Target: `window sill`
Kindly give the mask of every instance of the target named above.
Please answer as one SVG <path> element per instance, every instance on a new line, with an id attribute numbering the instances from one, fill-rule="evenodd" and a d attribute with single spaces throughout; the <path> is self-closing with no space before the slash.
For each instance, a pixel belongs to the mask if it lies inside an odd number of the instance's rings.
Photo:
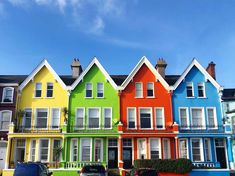
<path id="1" fill-rule="evenodd" d="M 55 99 L 55 97 L 45 97 L 45 99 Z"/>
<path id="2" fill-rule="evenodd" d="M 199 99 L 206 99 L 208 97 L 196 97 Z"/>
<path id="3" fill-rule="evenodd" d="M 106 97 L 95 97 L 98 99 L 104 99 Z"/>
<path id="4" fill-rule="evenodd" d="M 164 128 L 154 128 L 157 130 L 166 130 L 165 126 Z"/>
<path id="5" fill-rule="evenodd" d="M 145 97 L 134 97 L 137 99 L 143 99 Z"/>
<path id="6" fill-rule="evenodd" d="M 13 104 L 13 102 L 1 102 L 1 104 Z"/>
<path id="7" fill-rule="evenodd" d="M 149 99 L 153 98 L 152 99 L 156 97 L 154 96 L 148 96 L 145 98 L 151 98 Z"/>
<path id="8" fill-rule="evenodd" d="M 93 99 L 93 97 L 85 97 L 83 98 L 89 99 Z"/>
<path id="9" fill-rule="evenodd" d="M 185 98 L 192 99 L 197 98 L 195 97 L 187 97 Z"/>
<path id="10" fill-rule="evenodd" d="M 35 99 L 43 99 L 43 97 L 32 97 Z"/>

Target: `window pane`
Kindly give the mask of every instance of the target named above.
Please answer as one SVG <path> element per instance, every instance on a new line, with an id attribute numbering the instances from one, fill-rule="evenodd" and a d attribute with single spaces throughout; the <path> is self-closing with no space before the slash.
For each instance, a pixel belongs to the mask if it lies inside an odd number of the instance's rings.
<path id="1" fill-rule="evenodd" d="M 103 83 L 97 83 L 97 97 L 103 97 Z"/>
<path id="2" fill-rule="evenodd" d="M 149 109 L 140 109 L 140 124 L 141 122 L 140 127 L 143 128 L 151 128 L 151 110 Z"/>
<path id="3" fill-rule="evenodd" d="M 170 159 L 170 141 L 167 139 L 163 139 L 163 147 L 164 147 L 163 151 L 163 155 L 164 159 Z"/>
<path id="4" fill-rule="evenodd" d="M 198 86 L 198 96 L 200 97 L 204 97 L 205 96 L 204 93 L 204 84 L 203 83 L 199 83 Z"/>
<path id="5" fill-rule="evenodd" d="M 129 108 L 128 111 L 128 128 L 135 128 L 135 118 L 136 120 L 135 113 L 135 109 L 134 108 L 132 109 Z"/>
<path id="6" fill-rule="evenodd" d="M 13 100 L 13 88 L 4 88 L 4 91 L 3 96 L 4 94 L 3 102 L 12 102 Z"/>
<path id="7" fill-rule="evenodd" d="M 47 97 L 53 97 L 53 83 L 47 83 Z"/>
<path id="8" fill-rule="evenodd" d="M 36 110 L 37 114 L 37 122 L 36 120 L 37 123 L 36 124 L 38 128 L 46 128 L 47 126 L 47 113 L 48 115 L 47 109 L 38 109 Z"/>
<path id="9" fill-rule="evenodd" d="M 201 155 L 200 140 L 198 139 L 192 139 L 192 149 L 193 161 L 201 161 Z"/>
<path id="10" fill-rule="evenodd" d="M 90 83 L 86 83 L 86 97 L 92 97 L 92 84 Z"/>
<path id="11" fill-rule="evenodd" d="M 143 97 L 142 83 L 137 83 L 135 84 L 136 88 L 135 86 L 136 90 L 135 96 L 138 97 Z"/>
<path id="12" fill-rule="evenodd" d="M 206 161 L 211 161 L 211 146 L 210 139 L 205 139 L 205 149 Z"/>
<path id="13" fill-rule="evenodd" d="M 81 108 L 77 109 L 76 126 L 78 128 L 83 128 L 84 126 L 84 109 L 82 108 Z"/>
<path id="14" fill-rule="evenodd" d="M 102 161 L 101 157 L 102 151 L 102 144 L 101 140 L 95 140 L 95 161 L 97 162 L 101 162 Z"/>
<path id="15" fill-rule="evenodd" d="M 31 161 L 34 161 L 32 162 L 36 161 L 35 154 L 36 156 L 36 140 L 32 140 L 31 143 Z"/>
<path id="16" fill-rule="evenodd" d="M 11 112 L 4 112 L 4 111 L 0 114 L 1 116 L 0 121 L 1 119 L 0 123 L 1 121 L 0 128 L 2 130 L 8 130 L 9 128 L 9 126 L 11 118 Z"/>
<path id="17" fill-rule="evenodd" d="M 160 143 L 159 139 L 151 139 L 150 142 L 150 151 L 151 159 L 159 159 L 160 157 L 160 148 L 159 147 Z"/>
<path id="18" fill-rule="evenodd" d="M 153 95 L 154 88 L 154 84 L 152 83 L 147 83 L 147 96 L 149 97 L 153 97 L 154 93 Z"/>
<path id="19" fill-rule="evenodd" d="M 215 128 L 215 118 L 214 109 L 212 108 L 208 109 L 207 108 L 208 118 L 209 128 Z"/>
<path id="20" fill-rule="evenodd" d="M 61 141 L 60 140 L 56 140 L 56 138 L 53 142 L 53 161 L 59 161 L 60 160 L 61 152 L 61 148 L 60 150 L 61 145 Z"/>
<path id="21" fill-rule="evenodd" d="M 187 91 L 187 97 L 193 97 L 193 89 L 192 85 L 193 87 L 192 83 L 187 83 L 186 87 Z"/>
<path id="22" fill-rule="evenodd" d="M 163 116 L 163 109 L 156 109 L 156 127 L 159 128 L 163 128 L 163 119 L 164 121 Z"/>
<path id="23" fill-rule="evenodd" d="M 60 121 L 59 123 L 60 119 L 60 110 L 58 109 L 52 109 L 52 128 L 59 128 L 59 125 Z"/>
<path id="24" fill-rule="evenodd" d="M 186 113 L 187 109 L 185 109 L 181 108 L 180 111 L 180 119 L 181 127 L 183 128 L 187 128 L 188 127 L 187 118 L 187 111 Z"/>
<path id="25" fill-rule="evenodd" d="M 111 118 L 112 120 L 111 108 L 105 108 L 104 111 L 104 127 L 107 128 L 111 128 Z"/>
<path id="26" fill-rule="evenodd" d="M 47 161 L 48 159 L 48 152 L 49 140 L 45 139 L 47 140 L 40 140 L 40 160 L 43 161 Z"/>
<path id="27" fill-rule="evenodd" d="M 99 109 L 92 108 L 94 109 L 89 109 L 88 112 L 89 118 L 88 116 L 89 122 L 89 128 L 99 128 L 100 116 Z"/>
<path id="28" fill-rule="evenodd" d="M 81 142 L 82 147 L 82 151 L 81 155 L 82 157 L 82 161 L 90 161 L 91 151 L 91 144 L 90 139 L 82 139 Z"/>
<path id="29" fill-rule="evenodd" d="M 72 151 L 71 156 L 71 161 L 77 161 L 78 151 L 78 141 L 76 139 L 72 139 L 74 140 L 71 140 L 71 153 Z"/>
<path id="30" fill-rule="evenodd" d="M 185 139 L 180 139 L 179 142 L 179 154 L 180 158 L 187 158 L 188 151 L 187 148 L 187 140 Z"/>
<path id="31" fill-rule="evenodd" d="M 40 83 L 36 83 L 35 92 L 35 97 L 41 97 L 41 92 L 42 84 Z"/>
<path id="32" fill-rule="evenodd" d="M 26 128 L 30 128 L 31 127 L 31 123 L 32 111 L 31 109 L 25 109 L 24 123 L 24 127 Z"/>
<path id="33" fill-rule="evenodd" d="M 202 115 L 202 109 L 192 109 L 192 125 L 194 128 L 198 128 L 202 127 L 202 120 L 203 122 Z"/>

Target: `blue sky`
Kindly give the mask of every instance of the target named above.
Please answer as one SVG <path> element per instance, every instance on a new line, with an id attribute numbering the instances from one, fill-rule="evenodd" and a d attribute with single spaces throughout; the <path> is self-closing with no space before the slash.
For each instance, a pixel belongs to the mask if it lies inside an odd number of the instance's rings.
<path id="1" fill-rule="evenodd" d="M 160 0 L 148 0 L 146 1 L 138 0 L 24 0 L 0 0 L 0 74 L 29 74 L 43 58 L 47 58 L 49 62 L 58 74 L 71 74 L 70 65 L 74 58 L 79 58 L 83 67 L 86 67 L 94 56 L 98 58 L 102 64 L 110 74 L 129 74 L 141 57 L 145 55 L 154 66 L 158 58 L 162 57 L 168 62 L 167 74 L 181 74 L 194 56 L 205 68 L 212 59 L 216 64 L 217 80 L 222 86 L 229 87 L 235 87 L 234 64 L 235 66 L 235 13 L 234 8 L 235 4 L 235 0 Z"/>

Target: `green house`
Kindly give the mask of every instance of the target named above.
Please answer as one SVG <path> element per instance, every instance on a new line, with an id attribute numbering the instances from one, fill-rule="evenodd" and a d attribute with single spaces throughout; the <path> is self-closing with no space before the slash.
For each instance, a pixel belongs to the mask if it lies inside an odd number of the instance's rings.
<path id="1" fill-rule="evenodd" d="M 119 102 L 118 87 L 96 58 L 95 57 L 88 66 L 76 80 L 71 87 L 69 106 L 68 112 L 67 133 L 64 133 L 64 142 L 63 159 L 64 167 L 68 169 L 78 169 L 87 164 L 102 164 L 111 168 L 118 168 L 118 142 L 119 136 L 118 132 L 119 114 Z"/>

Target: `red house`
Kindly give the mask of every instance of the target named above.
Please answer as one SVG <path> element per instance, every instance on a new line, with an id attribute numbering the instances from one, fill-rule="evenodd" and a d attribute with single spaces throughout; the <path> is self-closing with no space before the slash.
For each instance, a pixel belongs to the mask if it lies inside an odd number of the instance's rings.
<path id="1" fill-rule="evenodd" d="M 135 67 L 123 83 L 120 93 L 120 112 L 122 125 L 119 129 L 121 136 L 119 148 L 119 168 L 129 169 L 133 163 L 134 160 L 139 159 L 157 159 L 161 158 L 164 159 L 177 158 L 177 149 L 175 150 L 177 142 L 176 134 L 178 130 L 178 126 L 173 122 L 172 107 L 172 96 L 170 87 L 164 79 L 166 63 L 163 59 L 159 60 L 155 69 L 146 57 L 143 57 Z"/>

